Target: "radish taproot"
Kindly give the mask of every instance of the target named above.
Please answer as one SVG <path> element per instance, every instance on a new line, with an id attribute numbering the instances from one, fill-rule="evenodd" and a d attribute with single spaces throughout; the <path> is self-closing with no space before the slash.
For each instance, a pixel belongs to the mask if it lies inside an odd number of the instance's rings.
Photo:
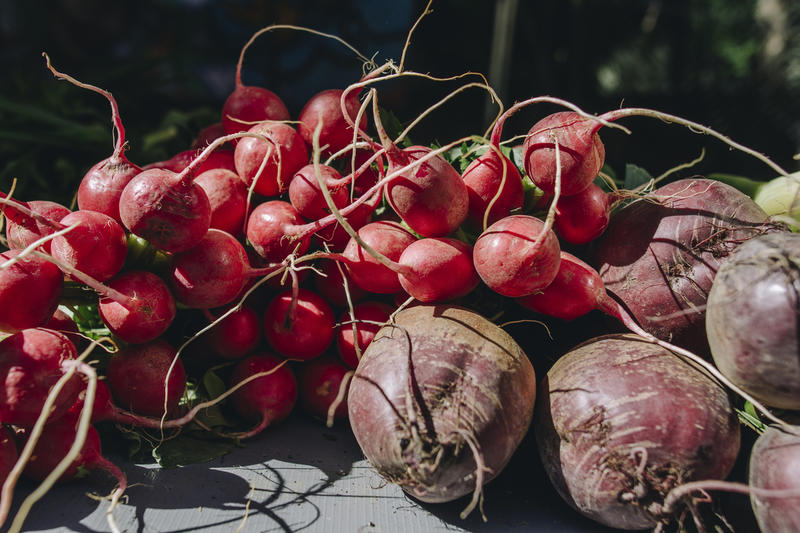
<path id="1" fill-rule="evenodd" d="M 522 180 L 519 170 L 504 154 L 498 152 L 490 148 L 486 153 L 475 159 L 462 173 L 462 178 L 467 188 L 468 194 L 468 213 L 467 220 L 474 228 L 485 229 L 484 217 L 488 226 L 522 208 L 524 199 Z"/>
<path id="2" fill-rule="evenodd" d="M 256 434 L 272 424 L 278 423 L 285 419 L 293 410 L 298 398 L 298 386 L 296 377 L 284 359 L 269 353 L 256 353 L 248 356 L 239 362 L 233 369 L 230 380 L 230 388 L 238 386 L 231 396 L 232 403 L 237 414 L 247 421 L 257 425 L 246 433 L 239 438 L 249 437 Z"/>
<path id="3" fill-rule="evenodd" d="M 0 191 L 0 199 L 4 200 L 0 209 L 0 213 L 6 218 L 6 236 L 8 248 L 21 250 L 38 240 L 59 230 L 61 228 L 53 222 L 58 222 L 71 212 L 70 209 L 58 203 L 46 200 L 34 200 L 27 202 L 11 201 L 4 192 Z M 51 241 L 47 240 L 42 245 L 42 250 L 49 252 Z M 25 208 L 21 210 L 16 207 Z"/>
<path id="4" fill-rule="evenodd" d="M 356 368 L 361 355 L 371 342 L 377 332 L 389 319 L 393 310 L 391 306 L 383 302 L 372 300 L 357 302 L 353 307 L 352 312 L 346 311 L 340 315 L 335 334 L 336 349 L 339 356 L 350 368 Z"/>
<path id="5" fill-rule="evenodd" d="M 307 289 L 300 288 L 295 295 L 293 290 L 280 291 L 268 304 L 263 315 L 263 328 L 265 337 L 272 349 L 289 358 L 304 360 L 309 360 L 319 356 L 329 347 L 334 337 L 334 317 L 332 309 L 319 295 Z"/>
<path id="6" fill-rule="evenodd" d="M 320 146 L 324 147 L 322 154 L 326 156 L 338 152 L 352 143 L 354 138 L 354 129 L 345 118 L 343 113 L 347 112 L 352 122 L 357 114 L 360 106 L 358 90 L 349 92 L 342 104 L 341 99 L 344 91 L 340 89 L 328 89 L 315 94 L 309 99 L 301 110 L 298 117 L 298 131 L 309 147 L 313 145 L 313 134 L 319 123 L 322 123 L 318 141 Z M 366 128 L 366 116 L 363 116 L 359 126 L 362 130 Z"/>
<path id="7" fill-rule="evenodd" d="M 55 331 L 42 328 L 26 328 L 0 340 L 0 380 L 3 384 L 3 393 L 0 397 L 0 422 L 27 428 L 33 427 L 40 414 L 52 387 L 65 373 L 64 364 L 77 357 L 76 348 L 66 336 Z M 81 389 L 81 378 L 76 375 L 69 378 L 54 402 L 48 421 L 53 421 L 64 415 L 76 400 Z"/>
<path id="8" fill-rule="evenodd" d="M 236 172 L 243 181 L 257 193 L 266 197 L 273 197 L 285 192 L 288 188 L 293 175 L 309 162 L 308 150 L 302 138 L 289 124 L 268 121 L 255 124 L 246 131 L 266 137 L 269 141 L 251 137 L 240 139 L 234 153 L 234 161 Z M 267 162 L 261 172 L 262 162 L 267 157 Z"/>
<path id="9" fill-rule="evenodd" d="M 352 372 L 344 363 L 334 356 L 326 355 L 302 364 L 298 372 L 299 402 L 305 411 L 313 417 L 324 420 L 332 419 L 333 420 L 347 418 L 347 392 L 349 376 Z"/>
<path id="10" fill-rule="evenodd" d="M 720 263 L 742 242 L 772 229 L 764 212 L 747 196 L 730 186 L 713 180 L 693 178 L 678 180 L 663 186 L 618 211 L 612 218 L 604 234 L 594 242 L 590 263 L 597 269 L 610 293 L 619 299 L 645 330 L 660 338 L 699 353 L 708 353 L 705 325 L 705 308 L 707 296 Z"/>
<path id="11" fill-rule="evenodd" d="M 211 212 L 210 228 L 223 230 L 235 236 L 242 235 L 247 213 L 247 187 L 234 171 L 222 168 L 205 170 L 198 174 L 194 182 L 202 188 L 208 198 Z"/>
<path id="12" fill-rule="evenodd" d="M 350 385 L 348 407 L 352 430 L 364 454 L 377 471 L 414 497 L 427 502 L 451 501 L 471 493 L 473 498 L 461 516 L 466 516 L 481 500 L 483 484 L 500 474 L 527 431 L 532 417 L 536 391 L 535 373 L 528 357 L 509 335 L 474 311 L 452 306 L 419 305 L 398 312 L 393 322 L 380 330 L 366 350 Z"/>
<path id="13" fill-rule="evenodd" d="M 625 529 L 649 529 L 676 518 L 663 510 L 665 496 L 676 487 L 694 480 L 723 479 L 730 473 L 740 449 L 740 430 L 736 415 L 726 390 L 697 366 L 648 341 L 632 335 L 609 335 L 593 339 L 575 348 L 557 360 L 541 383 L 534 421 L 535 436 L 546 472 L 557 491 L 569 505 L 590 518 L 610 527 Z"/>
<path id="14" fill-rule="evenodd" d="M 768 406 L 796 410 L 800 409 L 800 327 L 800 234 L 780 232 L 754 237 L 737 248 L 720 265 L 709 293 L 706 311 L 706 328 L 714 364 L 732 381 Z"/>
<path id="15" fill-rule="evenodd" d="M 72 77 L 57 71 L 51 66 L 49 56 L 43 54 L 46 59 L 47 68 L 59 79 L 64 79 L 79 87 L 91 90 L 104 96 L 110 102 L 112 114 L 111 119 L 117 134 L 113 154 L 107 158 L 97 163 L 86 172 L 79 185 L 77 193 L 78 209 L 96 211 L 106 214 L 121 223 L 119 208 L 119 200 L 124 188 L 133 177 L 140 173 L 142 169 L 128 160 L 124 153 L 126 146 L 125 131 L 120 117 L 118 105 L 111 93 L 98 87 L 80 82 Z"/>
<path id="16" fill-rule="evenodd" d="M 558 272 L 560 245 L 554 232 L 546 227 L 544 222 L 530 215 L 512 215 L 499 220 L 483 231 L 476 241 L 473 248 L 473 258 L 475 269 L 485 284 L 494 291 L 504 296 L 517 297 L 529 295 L 544 288 L 552 282 Z"/>
<path id="17" fill-rule="evenodd" d="M 9 250 L 0 254 L 0 331 L 11 333 L 24 329 L 42 326 L 47 323 L 57 309 L 64 290 L 64 275 L 56 265 L 40 257 L 29 255 L 20 257 L 22 250 Z"/>

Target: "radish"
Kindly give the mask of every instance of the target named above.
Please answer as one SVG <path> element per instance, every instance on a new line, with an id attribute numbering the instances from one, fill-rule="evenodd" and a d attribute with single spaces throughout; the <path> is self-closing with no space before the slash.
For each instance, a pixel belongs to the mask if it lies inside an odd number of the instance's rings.
<path id="1" fill-rule="evenodd" d="M 542 381 L 534 421 L 535 436 L 546 472 L 561 497 L 577 511 L 609 527 L 625 529 L 646 529 L 672 521 L 679 510 L 664 510 L 664 497 L 676 487 L 694 480 L 723 479 L 731 471 L 740 448 L 740 433 L 738 421 L 726 391 L 706 373 L 663 348 L 631 335 L 611 335 L 590 340 L 558 359 Z"/>
<path id="2" fill-rule="evenodd" d="M 335 357 L 327 355 L 302 364 L 298 374 L 299 400 L 304 410 L 314 417 L 325 420 L 332 419 L 342 419 L 347 417 L 347 391 L 350 369 Z"/>
<path id="3" fill-rule="evenodd" d="M 75 347 L 66 336 L 55 331 L 42 328 L 27 328 L 0 340 L 0 378 L 3 384 L 3 393 L 0 397 L 0 422 L 27 428 L 33 427 L 42 410 L 51 388 L 65 374 L 64 363 L 75 358 L 77 354 Z M 77 375 L 68 379 L 55 401 L 48 420 L 53 421 L 64 415 L 75 401 L 81 389 L 81 379 Z"/>
<path id="4" fill-rule="evenodd" d="M 573 111 L 563 111 L 549 115 L 533 125 L 526 136 L 523 146 L 523 157 L 526 173 L 537 186 L 547 193 L 553 193 L 556 181 L 555 148 L 556 141 L 561 147 L 561 194 L 567 196 L 578 193 L 590 185 L 604 164 L 605 150 L 597 132 L 603 124 L 598 120 L 585 117 Z"/>
<path id="5" fill-rule="evenodd" d="M 320 92 L 311 97 L 301 110 L 298 119 L 298 131 L 309 147 L 313 144 L 312 140 L 314 132 L 321 120 L 322 124 L 319 136 L 319 145 L 324 148 L 321 155 L 326 156 L 340 151 L 352 143 L 354 138 L 353 128 L 344 117 L 343 112 L 347 113 L 353 123 L 360 107 L 358 91 L 349 92 L 344 102 L 341 102 L 343 91 L 339 89 L 329 89 Z M 365 129 L 367 123 L 365 115 L 359 124 L 360 129 Z"/>
<path id="6" fill-rule="evenodd" d="M 221 122 L 217 122 L 207 126 L 200 130 L 192 143 L 191 148 L 198 149 L 202 149 L 203 148 L 218 138 L 226 135 L 225 129 Z M 233 146 L 229 147 L 225 145 L 221 149 L 228 149 L 232 150 Z"/>
<path id="7" fill-rule="evenodd" d="M 57 309 L 63 293 L 64 281 L 63 275 L 59 268 L 46 260 L 31 254 L 20 257 L 21 250 L 10 250 L 0 254 L 0 331 L 12 333 L 23 329 L 41 326 L 47 323 Z"/>
<path id="8" fill-rule="evenodd" d="M 461 516 L 465 516 L 479 503 L 483 485 L 501 472 L 527 432 L 533 412 L 536 387 L 534 370 L 526 354 L 508 334 L 475 312 L 459 307 L 419 305 L 398 312 L 393 323 L 381 329 L 366 350 L 350 385 L 348 396 L 348 413 L 352 430 L 363 453 L 380 474 L 414 497 L 426 502 L 445 502 L 473 493 L 472 500 Z"/>
<path id="9" fill-rule="evenodd" d="M 335 334 L 336 349 L 341 360 L 354 370 L 358 365 L 359 359 L 383 324 L 389 321 L 393 308 L 385 303 L 372 300 L 366 300 L 353 305 L 352 314 L 347 310 L 340 315 Z"/>
<path id="10" fill-rule="evenodd" d="M 139 271 L 131 270 L 121 274 L 109 281 L 107 287 L 91 286 L 101 293 L 98 303 L 98 310 L 100 317 L 113 334 L 128 343 L 143 343 L 155 339 L 164 333 L 172 322 L 176 314 L 175 300 L 165 282 L 155 274 L 147 271 Z M 85 279 L 80 280 L 86 284 Z"/>
<path id="11" fill-rule="evenodd" d="M 309 360 L 319 356 L 330 346 L 334 336 L 334 315 L 329 305 L 318 295 L 306 289 L 300 288 L 295 295 L 292 290 L 283 291 L 275 296 L 265 309 L 263 323 L 265 337 L 270 346 L 276 351 L 291 359 Z"/>
<path id="12" fill-rule="evenodd" d="M 51 240 L 51 254 L 55 259 L 76 269 L 100 281 L 105 281 L 119 273 L 124 264 L 127 251 L 127 238 L 124 228 L 113 218 L 100 212 L 80 209 L 65 216 L 58 224 L 64 228 L 74 225 L 78 225 L 69 232 L 57 236 Z"/>
<path id="13" fill-rule="evenodd" d="M 220 307 L 229 303 L 239 296 L 251 278 L 269 273 L 272 268 L 256 269 L 251 267 L 244 246 L 230 234 L 216 229 L 210 229 L 206 234 L 194 247 L 174 255 L 169 272 L 169 282 L 177 301 L 188 307 L 203 309 Z"/>
<path id="14" fill-rule="evenodd" d="M 117 273 L 122 268 L 127 250 L 127 239 L 124 229 L 116 220 L 105 214 L 96 211 L 80 210 L 63 214 L 56 211 L 59 220 L 51 219 L 33 211 L 27 205 L 5 197 L 0 192 L 0 204 L 4 204 L 8 211 L 15 214 L 14 219 L 29 222 L 35 222 L 36 226 L 50 226 L 45 229 L 26 230 L 19 236 L 26 240 L 34 237 L 39 233 L 40 237 L 54 235 L 43 248 L 57 260 L 101 281 L 105 281 Z M 69 231 L 64 232 L 69 226 L 74 226 Z"/>
<path id="15" fill-rule="evenodd" d="M 396 148 L 386 151 L 389 162 L 389 173 L 408 167 L 403 173 L 386 184 L 385 197 L 392 208 L 412 230 L 426 237 L 436 237 L 447 236 L 457 229 L 466 218 L 469 207 L 469 202 L 467 189 L 458 172 L 440 156 L 433 157 L 422 163 L 414 163 L 433 150 L 423 146 L 413 146 L 400 150 Z"/>
<path id="16" fill-rule="evenodd" d="M 522 208 L 524 197 L 522 182 L 522 178 L 516 166 L 505 155 L 490 148 L 486 153 L 475 159 L 462 173 L 462 177 L 468 192 L 468 213 L 467 220 L 473 227 L 482 229 Z"/>
<path id="17" fill-rule="evenodd" d="M 763 490 L 774 491 L 779 494 L 767 495 L 754 490 L 751 494 L 751 504 L 760 529 L 762 533 L 788 533 L 800 531 L 800 435 L 798 426 L 792 426 L 789 431 L 776 427 L 768 427 L 757 439 L 750 453 L 749 468 L 749 483 L 751 487 Z"/>
<path id="18" fill-rule="evenodd" d="M 234 236 L 242 235 L 247 212 L 247 187 L 234 171 L 220 168 L 207 170 L 198 174 L 194 182 L 202 188 L 208 198 L 211 210 L 210 228 L 218 229 L 229 233 Z"/>
<path id="19" fill-rule="evenodd" d="M 511 215 L 496 222 L 487 228 L 477 239 L 473 248 L 473 257 L 475 269 L 485 284 L 494 291 L 507 297 L 518 297 L 531 294 L 542 289 L 552 282 L 558 271 L 560 248 L 558 240 L 554 233 L 539 219 L 528 215 Z"/>
<path id="20" fill-rule="evenodd" d="M 800 311 L 800 234 L 781 232 L 757 236 L 740 245 L 720 265 L 708 295 L 705 321 L 712 357 L 719 370 L 732 381 L 768 406 L 796 410 L 800 409 L 800 355 L 798 351 Z"/>
<path id="21" fill-rule="evenodd" d="M 258 123 L 246 130 L 250 133 L 258 134 L 268 138 L 269 142 L 252 137 L 242 139 L 237 143 L 234 155 L 234 162 L 237 173 L 243 181 L 257 193 L 267 197 L 276 196 L 286 191 L 292 176 L 308 163 L 309 157 L 307 148 L 302 138 L 296 130 L 287 124 L 272 121 Z M 266 167 L 258 173 L 266 156 L 267 160 Z"/>
<path id="22" fill-rule="evenodd" d="M 708 353 L 705 325 L 705 308 L 708 292 L 721 262 L 743 241 L 770 230 L 766 215 L 749 197 L 730 186 L 713 180 L 701 179 L 681 179 L 665 185 L 615 213 L 603 235 L 594 242 L 590 263 L 598 270 L 607 289 L 620 300 L 644 330 L 660 338 L 699 353 Z"/>
<path id="23" fill-rule="evenodd" d="M 233 406 L 237 414 L 247 421 L 257 424 L 254 428 L 246 433 L 244 437 L 255 435 L 267 427 L 283 420 L 291 413 L 297 401 L 298 395 L 298 387 L 296 378 L 290 368 L 284 364 L 284 360 L 272 354 L 258 353 L 249 356 L 242 360 L 234 367 L 230 380 L 231 388 L 249 379 L 249 381 L 235 390 L 231 396 Z"/>
<path id="24" fill-rule="evenodd" d="M 9 201 L 3 202 L 0 212 L 6 219 L 6 234 L 7 244 L 10 249 L 17 249 L 21 250 L 38 240 L 57 231 L 62 228 L 53 223 L 58 222 L 71 212 L 68 208 L 55 202 L 44 200 L 35 200 L 28 202 Z M 47 240 L 42 245 L 42 250 L 50 252 L 51 241 Z M 7 200 L 7 195 L 0 190 L 0 199 Z M 23 210 L 16 209 L 15 206 L 27 208 Z"/>
<path id="25" fill-rule="evenodd" d="M 611 206 L 610 196 L 594 183 L 592 183 L 580 192 L 560 199 L 556 208 L 557 212 L 554 225 L 555 230 L 560 239 L 570 244 L 581 245 L 589 243 L 600 236 L 605 230 L 609 223 Z"/>
<path id="26" fill-rule="evenodd" d="M 480 280 L 473 264 L 472 247 L 464 242 L 450 238 L 424 238 L 413 242 L 404 249 L 398 260 L 401 269 L 398 277 L 401 287 L 411 296 L 423 303 L 439 302 L 456 299 L 467 294 L 477 287 Z"/>
<path id="27" fill-rule="evenodd" d="M 295 228 L 301 227 L 304 221 L 295 208 L 289 203 L 282 200 L 269 200 L 258 205 L 248 217 L 245 234 L 248 240 L 258 255 L 269 262 L 280 262 L 292 253 L 303 254 L 308 248 L 310 244 L 310 235 L 300 236 L 296 239 L 289 236 Z"/>
<path id="28" fill-rule="evenodd" d="M 24 469 L 24 475 L 32 480 L 44 481 L 61 461 L 67 456 L 78 433 L 78 416 L 70 413 L 53 422 L 48 423 L 43 430 Z M 102 455 L 100 439 L 98 432 L 93 426 L 89 425 L 84 444 L 75 460 L 71 463 L 57 480 L 63 482 L 86 476 L 89 471 L 96 470 L 104 470 L 114 477 L 118 484 L 115 494 L 120 495 L 126 490 L 127 482 L 125 474 L 113 463 Z"/>
<path id="29" fill-rule="evenodd" d="M 194 182 L 194 171 L 218 146 L 230 140 L 245 136 L 252 137 L 258 134 L 240 133 L 219 138 L 212 142 L 179 173 L 155 168 L 143 171 L 131 180 L 126 186 L 120 198 L 120 213 L 123 224 L 132 233 L 147 240 L 154 246 L 163 251 L 175 253 L 189 249 L 199 241 L 210 227 L 211 215 L 211 208 L 209 200 L 202 187 Z"/>
<path id="30" fill-rule="evenodd" d="M 91 90 L 104 96 L 111 105 L 112 119 L 117 135 L 114 151 L 110 157 L 95 164 L 83 177 L 78 188 L 77 197 L 78 209 L 102 212 L 120 223 L 119 200 L 124 188 L 132 178 L 141 172 L 141 168 L 129 161 L 124 154 L 126 146 L 125 131 L 120 117 L 117 103 L 111 93 L 92 85 L 82 83 L 68 75 L 58 72 L 52 67 L 48 56 L 43 54 L 47 62 L 47 68 L 59 79 L 64 79 L 79 87 Z"/>
<path id="31" fill-rule="evenodd" d="M 210 348 L 219 356 L 226 359 L 238 359 L 254 351 L 260 343 L 262 336 L 262 318 L 251 306 L 245 305 L 234 311 L 212 327 L 206 334 L 206 339 Z"/>
<path id="32" fill-rule="evenodd" d="M 315 167 L 312 163 L 297 171 L 292 178 L 288 188 L 289 201 L 296 210 L 305 218 L 309 220 L 317 220 L 327 215 L 330 211 L 318 183 Z M 341 175 L 336 169 L 327 165 L 318 165 L 319 172 L 327 187 L 337 208 L 341 209 L 349 203 L 349 191 L 344 185 Z"/>
<path id="33" fill-rule="evenodd" d="M 396 271 L 382 263 L 371 254 L 363 249 L 356 240 L 351 238 L 342 254 L 346 260 L 348 271 L 354 282 L 363 289 L 369 292 L 381 294 L 393 294 L 403 289 Z M 366 224 L 356 232 L 361 240 L 380 254 L 392 261 L 397 261 L 402 253 L 410 244 L 416 240 L 415 236 L 396 222 L 388 221 L 377 221 Z"/>
<path id="34" fill-rule="evenodd" d="M 127 346 L 111 357 L 108 363 L 106 373 L 109 388 L 117 404 L 137 414 L 157 417 L 174 413 L 186 387 L 186 374 L 180 359 L 176 357 L 176 350 L 162 338 L 147 343 Z"/>

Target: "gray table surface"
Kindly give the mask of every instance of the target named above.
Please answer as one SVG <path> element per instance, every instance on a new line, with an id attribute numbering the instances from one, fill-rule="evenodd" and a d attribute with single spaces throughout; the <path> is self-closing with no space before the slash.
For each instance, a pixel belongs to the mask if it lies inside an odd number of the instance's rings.
<path id="1" fill-rule="evenodd" d="M 531 437 L 525 440 L 501 475 L 485 487 L 485 513 L 488 520 L 485 524 L 476 511 L 463 521 L 458 515 L 469 499 L 443 504 L 423 504 L 407 496 L 397 486 L 385 482 L 364 459 L 345 421 L 332 428 L 302 415 L 294 415 L 282 424 L 271 428 L 221 458 L 206 463 L 163 469 L 153 464 L 134 464 L 111 457 L 125 471 L 130 484 L 124 501 L 113 513 L 121 530 L 140 533 L 241 531 L 274 532 L 356 532 L 509 531 L 582 533 L 614 531 L 591 522 L 570 509 L 554 492 L 541 469 Z M 100 471 L 83 480 L 57 486 L 38 502 L 25 522 L 24 531 L 93 532 L 110 530 L 106 520 L 108 502 L 92 499 L 88 493 L 107 494 L 114 488 L 114 479 Z M 24 484 L 18 488 L 12 513 L 32 486 Z"/>

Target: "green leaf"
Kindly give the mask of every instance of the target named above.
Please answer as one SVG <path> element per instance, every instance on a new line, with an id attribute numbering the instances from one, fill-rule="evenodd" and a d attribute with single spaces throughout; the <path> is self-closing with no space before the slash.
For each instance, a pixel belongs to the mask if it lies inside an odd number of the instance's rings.
<path id="1" fill-rule="evenodd" d="M 639 166 L 629 163 L 627 163 L 625 167 L 625 175 L 623 187 L 628 190 L 632 190 L 641 185 L 648 183 L 652 178 L 649 172 Z"/>
<path id="2" fill-rule="evenodd" d="M 211 399 L 216 398 L 225 392 L 227 388 L 224 382 L 215 372 L 215 368 L 211 368 L 204 373 L 203 380 L 203 384 L 206 391 Z"/>
<path id="3" fill-rule="evenodd" d="M 235 445 L 234 440 L 202 439 L 187 435 L 181 435 L 176 438 L 164 441 L 152 451 L 152 456 L 161 467 L 168 468 L 211 461 L 228 453 Z"/>

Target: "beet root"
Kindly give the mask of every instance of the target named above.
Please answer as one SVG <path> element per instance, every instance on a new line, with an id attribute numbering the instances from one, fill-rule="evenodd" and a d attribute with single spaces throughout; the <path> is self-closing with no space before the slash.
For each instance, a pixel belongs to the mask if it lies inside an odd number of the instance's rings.
<path id="1" fill-rule="evenodd" d="M 659 338 L 701 354 L 709 353 L 705 325 L 705 303 L 715 275 L 721 263 L 740 243 L 770 230 L 766 214 L 746 195 L 730 186 L 717 181 L 704 179 L 682 179 L 663 186 L 646 197 L 628 205 L 615 214 L 605 232 L 596 242 L 591 263 L 600 274 L 609 292 L 620 301 L 647 332 Z"/>
<path id="2" fill-rule="evenodd" d="M 706 328 L 714 362 L 723 374 L 766 405 L 787 409 L 800 410 L 800 290 L 800 234 L 782 232 L 767 234 L 753 238 L 740 246 L 720 266 L 709 294 L 706 315 Z"/>
<path id="3" fill-rule="evenodd" d="M 536 387 L 534 370 L 525 353 L 507 333 L 473 311 L 458 307 L 420 305 L 398 312 L 393 323 L 382 328 L 364 353 L 350 386 L 348 404 L 351 427 L 363 453 L 377 471 L 411 495 L 425 502 L 446 502 L 473 492 L 473 498 L 464 515 L 477 504 L 483 484 L 497 476 L 507 463 L 528 429 L 532 416 Z"/>
<path id="4" fill-rule="evenodd" d="M 786 533 L 800 530 L 800 436 L 776 427 L 770 427 L 762 433 L 756 441 L 750 453 L 749 470 L 749 482 L 752 487 L 783 492 L 796 492 L 794 497 L 779 496 L 773 497 L 765 497 L 754 492 L 751 496 L 752 507 L 762 533 Z M 794 426 L 795 432 L 800 429 Z"/>
<path id="5" fill-rule="evenodd" d="M 581 513 L 607 526 L 624 529 L 648 529 L 673 518 L 662 511 L 664 498 L 673 488 L 694 480 L 722 479 L 731 471 L 740 448 L 739 424 L 726 391 L 697 367 L 666 350 L 634 335 L 610 335 L 593 339 L 562 356 L 549 371 L 541 383 L 534 420 L 535 434 L 543 464 L 555 488 L 566 502 Z"/>

